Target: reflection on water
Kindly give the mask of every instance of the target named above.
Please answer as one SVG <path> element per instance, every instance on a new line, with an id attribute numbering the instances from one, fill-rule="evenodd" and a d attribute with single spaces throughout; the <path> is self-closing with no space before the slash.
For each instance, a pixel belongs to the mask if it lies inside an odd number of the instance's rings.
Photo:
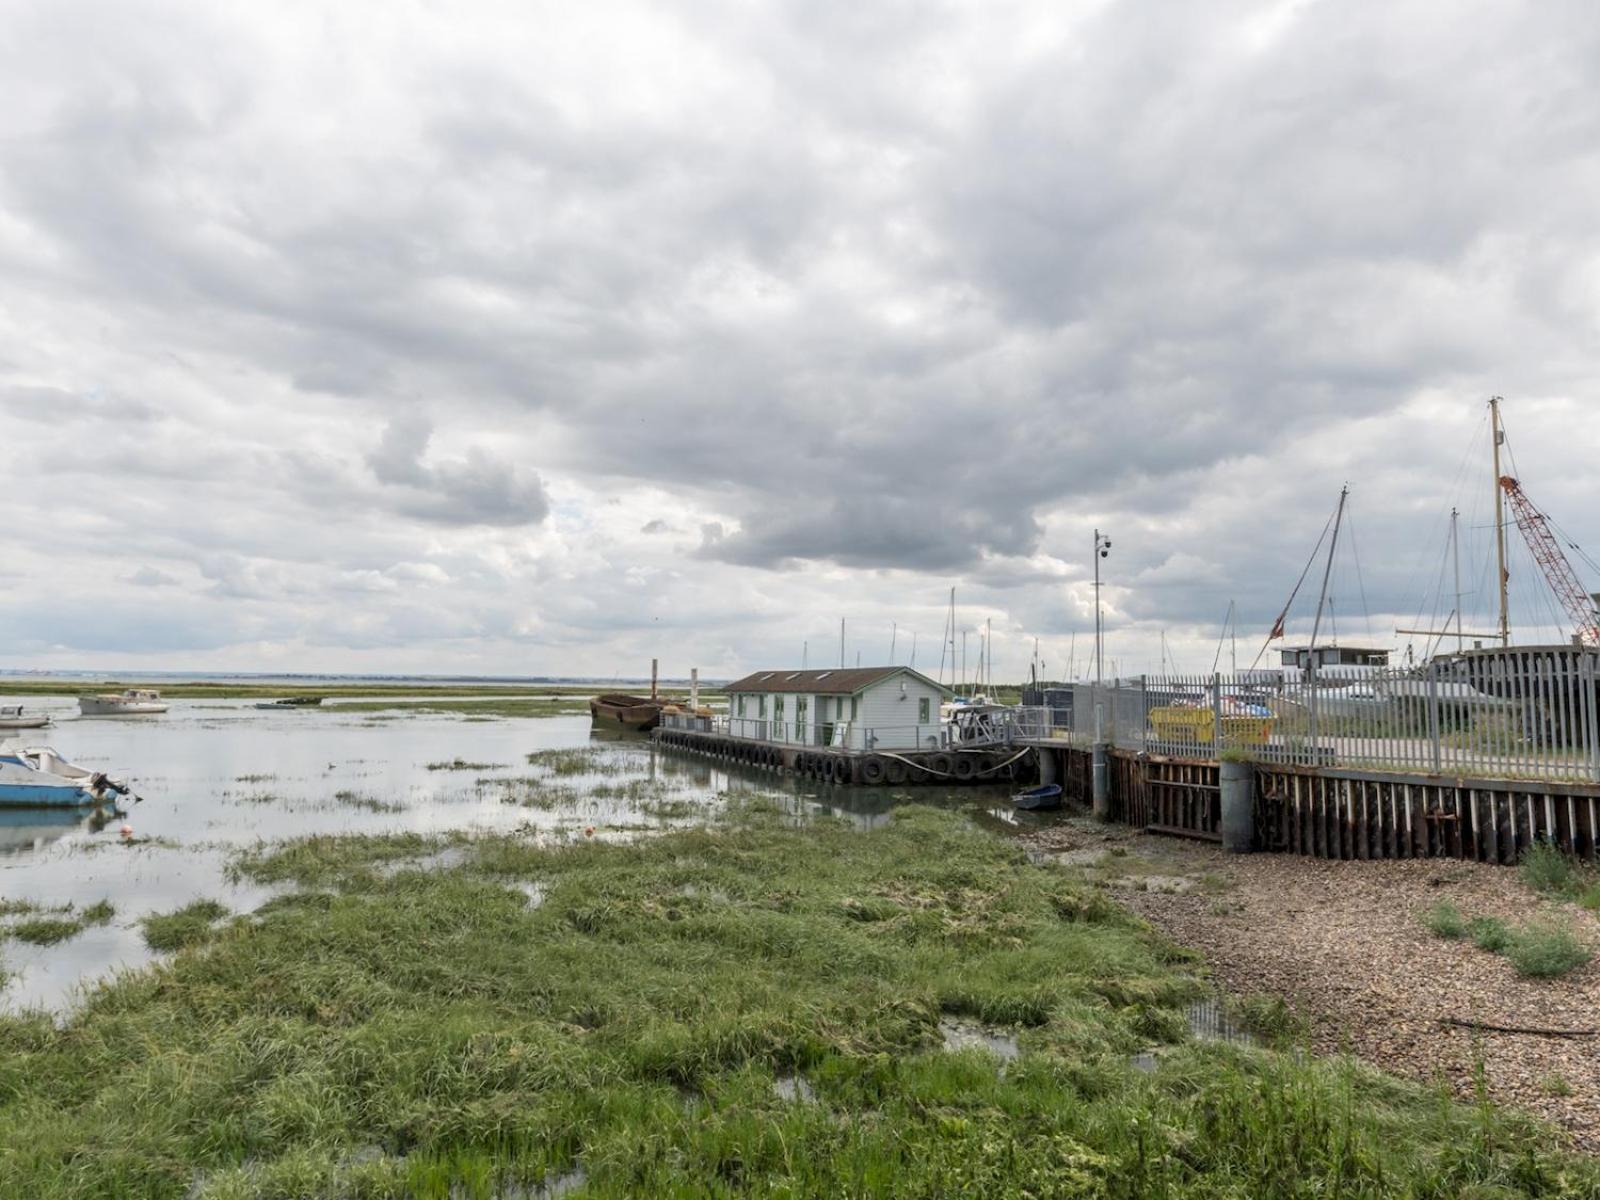
<path id="1" fill-rule="evenodd" d="M 831 815 L 868 829 L 883 823 L 894 806 L 911 803 L 962 807 L 987 825 L 1009 810 L 1003 788 L 838 788 L 658 749 L 647 737 L 591 730 L 588 715 L 485 720 L 444 713 L 392 715 L 342 711 L 335 704 L 306 710 L 261 710 L 251 701 L 175 700 L 165 716 L 133 719 L 78 719 L 72 698 L 51 697 L 29 703 L 51 712 L 57 723 L 28 740 L 53 746 L 72 762 L 129 779 L 143 800 L 120 818 L 74 811 L 0 810 L 0 898 L 54 906 L 112 901 L 115 919 L 52 947 L 0 940 L 0 1007 L 63 1007 L 77 984 L 151 960 L 138 927 L 138 918 L 207 897 L 247 913 L 275 891 L 226 878 L 226 865 L 237 850 L 257 843 L 314 834 L 535 831 L 560 836 L 622 837 L 702 820 L 729 788 L 766 795 L 797 815 Z M 528 758 L 532 753 L 590 748 L 592 759 L 556 769 Z M 134 829 L 132 840 L 119 835 L 124 820 Z"/>

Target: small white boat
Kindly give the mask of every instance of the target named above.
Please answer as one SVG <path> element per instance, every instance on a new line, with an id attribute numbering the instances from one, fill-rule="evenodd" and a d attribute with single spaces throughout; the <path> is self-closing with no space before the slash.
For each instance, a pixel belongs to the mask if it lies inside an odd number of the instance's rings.
<path id="1" fill-rule="evenodd" d="M 0 730 L 16 730 L 41 728 L 49 725 L 52 721 L 48 714 L 26 713 L 21 705 L 0 706 Z"/>
<path id="2" fill-rule="evenodd" d="M 120 693 L 109 693 L 80 696 L 79 702 L 82 715 L 90 716 L 151 715 L 164 713 L 169 709 L 158 691 L 147 689 L 128 689 Z"/>
<path id="3" fill-rule="evenodd" d="M 69 763 L 49 747 L 26 747 L 16 742 L 0 743 L 0 807 L 82 807 L 110 802 L 130 791 L 126 783 Z"/>

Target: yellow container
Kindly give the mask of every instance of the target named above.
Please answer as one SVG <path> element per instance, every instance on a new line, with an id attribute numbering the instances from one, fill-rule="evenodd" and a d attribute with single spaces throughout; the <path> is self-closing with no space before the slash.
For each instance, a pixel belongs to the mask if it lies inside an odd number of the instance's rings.
<path id="1" fill-rule="evenodd" d="M 1149 721 L 1159 740 L 1166 741 L 1209 742 L 1213 740 L 1213 712 L 1207 709 L 1172 706 L 1153 707 L 1149 712 Z"/>
<path id="2" fill-rule="evenodd" d="M 1210 709 L 1173 706 L 1163 706 L 1150 709 L 1149 720 L 1158 740 L 1172 742 L 1210 743 L 1215 740 L 1214 714 Z M 1237 744 L 1262 745 L 1269 740 L 1276 718 L 1263 717 L 1227 716 L 1222 718 L 1222 732 L 1226 740 Z"/>

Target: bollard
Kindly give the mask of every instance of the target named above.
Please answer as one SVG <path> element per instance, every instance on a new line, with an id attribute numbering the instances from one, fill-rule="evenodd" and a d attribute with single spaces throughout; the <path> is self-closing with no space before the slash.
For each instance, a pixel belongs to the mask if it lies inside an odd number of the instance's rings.
<path id="1" fill-rule="evenodd" d="M 1254 813 L 1253 808 L 1255 773 L 1254 764 L 1248 761 L 1232 761 L 1224 759 L 1220 765 L 1221 830 L 1224 850 L 1234 853 L 1244 853 L 1253 850 L 1254 832 Z"/>
<path id="2" fill-rule="evenodd" d="M 1103 822 L 1111 820 L 1109 768 L 1109 746 L 1105 743 L 1096 743 L 1092 750 L 1092 812 L 1095 819 Z"/>

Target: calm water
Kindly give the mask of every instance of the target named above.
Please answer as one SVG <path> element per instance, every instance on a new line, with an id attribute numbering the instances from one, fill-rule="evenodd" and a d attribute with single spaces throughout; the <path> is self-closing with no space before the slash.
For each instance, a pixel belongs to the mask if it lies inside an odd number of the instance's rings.
<path id="1" fill-rule="evenodd" d="M 730 786 L 762 792 L 800 811 L 833 813 L 870 828 L 905 801 L 961 806 L 985 824 L 1015 823 L 1004 789 L 833 789 L 657 750 L 646 738 L 592 734 L 586 716 L 488 720 L 450 714 L 388 714 L 342 711 L 336 706 L 300 711 L 262 711 L 245 701 L 176 701 L 162 717 L 79 719 L 73 699 L 18 697 L 30 708 L 52 712 L 54 727 L 14 735 L 31 744 L 50 744 L 70 761 L 128 779 L 143 801 L 103 825 L 85 816 L 0 809 L 0 898 L 53 906 L 110 900 L 117 908 L 115 920 L 51 947 L 0 940 L 0 1008 L 65 1008 L 81 985 L 113 971 L 151 962 L 137 919 L 204 897 L 218 899 L 237 912 L 251 911 L 277 890 L 226 879 L 230 857 L 261 842 L 321 833 L 522 831 L 552 838 L 636 836 L 640 830 L 699 820 Z M 529 753 L 587 747 L 595 750 L 593 771 L 558 778 L 528 763 Z M 559 803 L 547 809 L 517 803 L 532 777 L 558 788 Z M 428 769 L 460 758 L 470 769 Z M 119 833 L 124 822 L 134 830 L 130 841 Z"/>

